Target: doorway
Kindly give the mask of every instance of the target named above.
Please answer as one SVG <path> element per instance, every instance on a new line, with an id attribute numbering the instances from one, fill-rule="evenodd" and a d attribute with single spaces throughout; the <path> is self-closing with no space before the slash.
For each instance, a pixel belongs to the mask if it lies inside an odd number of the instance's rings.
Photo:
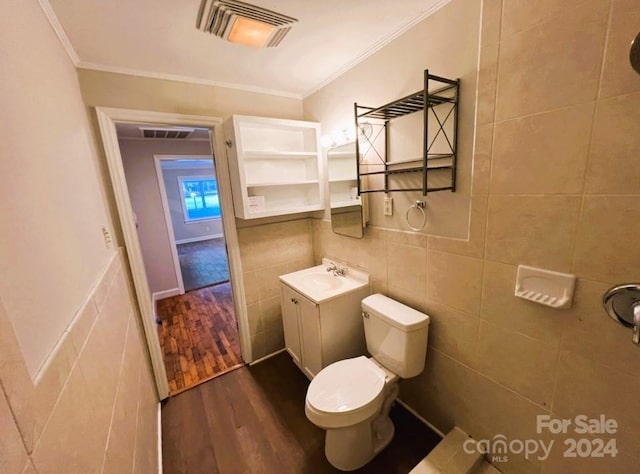
<path id="1" fill-rule="evenodd" d="M 202 155 L 163 155 L 155 154 L 154 158 L 158 183 L 160 189 L 166 225 L 172 228 L 173 233 L 169 235 L 174 260 L 177 260 L 176 273 L 179 287 L 182 293 L 229 281 L 229 268 L 218 189 L 218 180 L 212 156 Z"/>
<path id="2" fill-rule="evenodd" d="M 217 179 L 208 129 L 167 125 L 118 123 L 116 127 L 123 166 L 147 277 L 150 283 L 159 339 L 169 386 L 169 394 L 174 395 L 243 365 L 231 292 Z M 218 289 L 211 286 L 219 284 L 227 284 Z"/>
<path id="3" fill-rule="evenodd" d="M 97 113 L 119 217 L 141 315 L 160 399 L 166 398 L 170 393 L 169 382 L 156 322 L 155 302 L 180 297 L 184 289 L 179 285 L 176 271 L 179 267 L 178 259 L 168 255 L 173 270 L 157 272 L 148 272 L 143 255 L 140 231 L 142 220 L 146 224 L 149 217 L 144 213 L 135 213 L 128 187 L 116 128 L 117 124 L 131 124 L 140 127 L 147 124 L 168 128 L 170 133 L 183 133 L 185 128 L 195 128 L 208 135 L 209 154 L 212 154 L 218 180 L 219 201 L 229 264 L 229 282 L 221 295 L 205 294 L 202 298 L 203 303 L 188 301 L 183 302 L 183 308 L 193 308 L 196 312 L 207 313 L 201 309 L 208 307 L 215 314 L 226 320 L 233 312 L 239 359 L 248 363 L 252 360 L 239 250 L 231 194 L 231 187 L 225 153 L 221 122 L 220 118 L 96 107 Z M 186 350 L 197 364 L 201 362 L 203 366 L 213 366 L 213 361 L 220 362 L 215 355 L 208 356 L 195 345 Z M 151 243 L 155 245 L 161 242 L 168 243 L 170 231 L 165 224 L 163 228 L 151 234 Z M 231 342 L 227 332 L 221 330 L 214 342 L 221 351 L 229 352 L 225 342 Z M 155 283 L 163 279 L 173 279 L 173 285 L 159 291 L 151 291 L 151 287 L 156 288 Z M 157 252 L 149 262 L 150 267 L 157 267 L 162 262 L 166 263 L 167 256 Z M 146 193 L 143 199 L 161 201 L 152 193 Z M 188 356 L 183 356 L 172 367 L 182 366 Z M 223 304 L 212 304 L 213 298 L 218 298 Z M 199 339 L 192 335 L 191 341 Z"/>

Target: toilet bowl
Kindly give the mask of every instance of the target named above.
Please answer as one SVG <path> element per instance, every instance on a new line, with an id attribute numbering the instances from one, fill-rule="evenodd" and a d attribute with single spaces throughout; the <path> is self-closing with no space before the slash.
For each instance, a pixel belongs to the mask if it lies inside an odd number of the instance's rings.
<path id="1" fill-rule="evenodd" d="M 319 427 L 327 430 L 325 442 L 325 455 L 332 465 L 343 471 L 350 471 L 362 467 L 391 442 L 394 432 L 394 427 L 388 416 L 390 408 L 398 393 L 397 383 L 399 379 L 396 375 L 385 370 L 374 361 L 364 356 L 342 360 L 325 367 L 314 379 L 308 390 L 305 405 L 305 412 L 309 420 Z"/>
<path id="2" fill-rule="evenodd" d="M 366 297 L 362 302 L 364 331 L 368 350 L 372 355 L 371 359 L 364 356 L 338 361 L 322 369 L 309 384 L 305 404 L 305 412 L 309 420 L 319 427 L 326 430 L 325 445 L 325 455 L 333 466 L 344 471 L 352 471 L 365 465 L 391 442 L 394 434 L 394 427 L 389 415 L 390 408 L 398 393 L 398 381 L 403 378 L 416 376 L 424 370 L 429 320 L 428 316 L 380 294 Z"/>

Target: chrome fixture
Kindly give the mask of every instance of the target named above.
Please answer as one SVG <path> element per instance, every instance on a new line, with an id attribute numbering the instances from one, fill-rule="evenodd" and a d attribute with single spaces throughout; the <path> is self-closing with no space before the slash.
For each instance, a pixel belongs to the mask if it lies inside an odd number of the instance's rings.
<path id="1" fill-rule="evenodd" d="M 615 286 L 607 291 L 603 297 L 603 305 L 608 315 L 617 322 L 625 326 L 633 329 L 633 335 L 632 340 L 634 344 L 640 344 L 640 284 L 636 283 L 628 283 Z"/>
<path id="2" fill-rule="evenodd" d="M 639 33 L 632 42 L 629 56 L 630 62 L 634 70 L 640 74 L 640 33 Z"/>
<path id="3" fill-rule="evenodd" d="M 334 263 L 333 263 L 325 269 L 327 272 L 331 272 L 335 276 L 345 276 L 346 274 L 346 267 L 340 267 L 338 266 Z"/>
<path id="4" fill-rule="evenodd" d="M 409 228 L 414 231 L 419 231 L 423 229 L 426 224 L 427 218 L 425 210 L 426 202 L 421 200 L 418 200 L 408 208 L 406 212 L 405 219 Z M 417 209 L 419 216 L 420 214 L 419 221 L 420 221 L 418 226 L 413 226 L 410 222 L 410 214 L 413 209 Z"/>

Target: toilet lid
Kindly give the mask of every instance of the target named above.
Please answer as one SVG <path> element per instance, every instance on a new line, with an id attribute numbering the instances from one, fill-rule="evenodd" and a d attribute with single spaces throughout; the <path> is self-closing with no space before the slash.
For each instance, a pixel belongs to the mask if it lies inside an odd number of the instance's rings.
<path id="1" fill-rule="evenodd" d="M 325 412 L 341 413 L 356 410 L 364 407 L 373 401 L 380 393 L 384 387 L 385 379 L 385 372 L 364 356 L 355 358 L 342 360 L 332 364 L 321 370 L 311 382 L 307 395 L 308 402 L 317 410 Z"/>

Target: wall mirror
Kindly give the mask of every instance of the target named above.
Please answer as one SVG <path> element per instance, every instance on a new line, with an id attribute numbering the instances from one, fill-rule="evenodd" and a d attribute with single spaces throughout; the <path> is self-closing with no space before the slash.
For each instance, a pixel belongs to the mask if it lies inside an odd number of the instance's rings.
<path id="1" fill-rule="evenodd" d="M 332 229 L 334 233 L 361 239 L 364 235 L 364 228 L 366 224 L 366 195 L 358 196 L 357 191 L 357 164 L 355 146 L 354 141 L 346 144 L 329 149 L 327 153 L 327 163 Z"/>

